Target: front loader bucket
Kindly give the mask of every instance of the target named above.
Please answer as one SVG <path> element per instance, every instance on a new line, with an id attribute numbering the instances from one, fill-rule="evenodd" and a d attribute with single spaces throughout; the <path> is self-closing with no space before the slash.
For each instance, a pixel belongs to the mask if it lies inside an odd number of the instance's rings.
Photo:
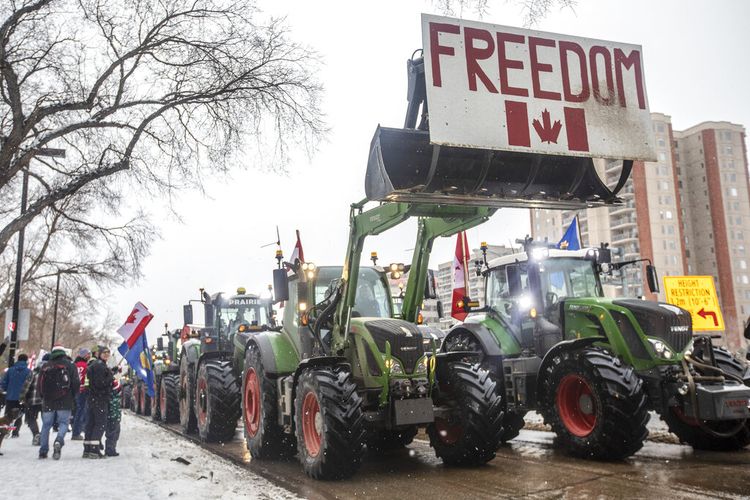
<path id="1" fill-rule="evenodd" d="M 366 197 L 371 200 L 491 206 L 498 207 L 580 208 L 620 202 L 615 193 L 600 180 L 591 158 L 534 154 L 434 145 L 429 142 L 429 132 L 412 129 L 399 129 L 378 127 L 372 140 L 366 175 Z"/>

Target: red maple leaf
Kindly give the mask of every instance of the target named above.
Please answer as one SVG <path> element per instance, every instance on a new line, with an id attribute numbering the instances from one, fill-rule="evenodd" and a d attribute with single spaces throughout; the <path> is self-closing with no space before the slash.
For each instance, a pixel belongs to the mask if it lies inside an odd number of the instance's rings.
<path id="1" fill-rule="evenodd" d="M 552 125 L 549 111 L 546 108 L 542 113 L 542 124 L 535 118 L 532 123 L 542 142 L 553 143 L 557 143 L 557 139 L 562 127 L 561 121 L 557 120 Z"/>
<path id="2" fill-rule="evenodd" d="M 134 323 L 136 319 L 136 315 L 138 311 L 137 307 L 135 310 L 134 308 L 126 320 L 126 324 Z"/>

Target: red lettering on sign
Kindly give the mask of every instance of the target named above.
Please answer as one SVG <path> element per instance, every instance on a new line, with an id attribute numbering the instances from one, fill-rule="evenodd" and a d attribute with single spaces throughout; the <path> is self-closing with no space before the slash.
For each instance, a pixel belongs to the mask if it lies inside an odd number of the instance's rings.
<path id="1" fill-rule="evenodd" d="M 555 47 L 555 41 L 553 40 L 535 37 L 529 37 L 530 65 L 533 91 L 534 97 L 561 101 L 560 93 L 542 90 L 541 88 L 539 74 L 541 72 L 552 72 L 553 68 L 551 64 L 544 64 L 539 62 L 537 50 L 537 46 L 550 47 Z"/>
<path id="2" fill-rule="evenodd" d="M 585 109 L 564 107 L 565 124 L 568 143 L 568 149 L 572 151 L 589 151 L 585 113 Z"/>
<path id="3" fill-rule="evenodd" d="M 611 105 L 614 100 L 614 85 L 612 71 L 611 56 L 609 51 L 606 47 L 600 46 L 592 46 L 589 53 L 589 61 L 591 69 L 591 81 L 594 97 L 600 103 L 606 105 Z M 597 58 L 601 54 L 604 63 L 603 66 L 607 89 L 607 97 L 603 96 L 600 89 L 599 68 Z"/>
<path id="4" fill-rule="evenodd" d="M 494 53 L 494 43 L 493 38 L 490 32 L 483 30 L 471 28 L 466 28 L 464 33 L 465 37 L 465 48 L 467 63 L 467 72 L 469 85 L 469 89 L 473 91 L 477 91 L 477 76 L 480 79 L 490 93 L 497 93 L 498 91 L 479 64 L 477 60 L 485 60 L 491 57 Z M 486 48 L 479 48 L 474 45 L 474 40 L 480 40 L 486 43 Z"/>
<path id="5" fill-rule="evenodd" d="M 629 69 L 633 67 L 639 108 L 646 109 L 645 101 L 645 97 L 639 51 L 635 50 L 631 51 L 630 55 L 626 56 L 620 48 L 614 48 L 615 71 L 617 83 L 617 89 L 619 101 L 621 107 L 626 107 L 626 101 L 623 82 L 623 69 Z"/>
<path id="6" fill-rule="evenodd" d="M 530 147 L 530 136 L 527 107 L 527 103 L 505 100 L 506 125 L 509 145 L 518 146 Z"/>
<path id="7" fill-rule="evenodd" d="M 565 101 L 572 102 L 585 102 L 590 96 L 590 91 L 585 52 L 581 46 L 573 42 L 559 41 L 559 47 L 563 90 L 563 94 Z M 577 95 L 572 92 L 569 70 L 568 53 L 577 55 L 581 77 L 581 90 Z"/>
<path id="8" fill-rule="evenodd" d="M 460 30 L 459 26 L 445 23 L 430 23 L 430 44 L 432 71 L 433 85 L 437 87 L 442 87 L 440 67 L 440 55 L 447 55 L 451 56 L 455 55 L 455 51 L 453 47 L 443 46 L 439 44 L 439 33 L 459 34 Z"/>
<path id="9" fill-rule="evenodd" d="M 521 88 L 510 86 L 508 82 L 508 69 L 524 69 L 523 61 L 508 59 L 505 44 L 507 42 L 518 43 L 522 44 L 525 43 L 525 36 L 519 35 L 497 32 L 497 43 L 499 66 L 500 85 L 501 91 L 505 95 L 528 96 L 528 90 Z"/>

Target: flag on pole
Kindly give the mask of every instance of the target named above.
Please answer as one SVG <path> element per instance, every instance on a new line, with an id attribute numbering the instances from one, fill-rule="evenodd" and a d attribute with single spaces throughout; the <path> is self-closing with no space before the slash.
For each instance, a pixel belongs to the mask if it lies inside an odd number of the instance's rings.
<path id="1" fill-rule="evenodd" d="M 291 257 L 290 261 L 292 265 L 297 265 L 298 262 L 300 264 L 305 262 L 303 249 L 302 247 L 299 230 L 296 230 L 297 240 L 293 251 Z"/>
<path id="2" fill-rule="evenodd" d="M 134 370 L 138 377 L 142 379 L 146 384 L 149 397 L 154 397 L 154 380 L 151 362 L 151 357 L 146 338 L 145 329 L 153 317 L 153 316 L 141 302 L 137 302 L 125 322 L 117 331 L 124 339 L 122 343 L 118 348 L 118 352 L 125 358 L 128 363 Z"/>
<path id="3" fill-rule="evenodd" d="M 557 247 L 564 250 L 580 250 L 582 246 L 582 239 L 580 233 L 580 227 L 579 225 L 578 216 L 576 215 L 571 222 L 568 228 L 559 242 Z"/>
<path id="4" fill-rule="evenodd" d="M 468 265 L 469 251 L 465 231 L 463 231 L 457 234 L 456 249 L 453 264 L 453 284 L 451 314 L 452 317 L 460 321 L 465 320 L 467 313 L 465 309 L 465 304 L 468 299 L 470 293 L 468 279 Z"/>

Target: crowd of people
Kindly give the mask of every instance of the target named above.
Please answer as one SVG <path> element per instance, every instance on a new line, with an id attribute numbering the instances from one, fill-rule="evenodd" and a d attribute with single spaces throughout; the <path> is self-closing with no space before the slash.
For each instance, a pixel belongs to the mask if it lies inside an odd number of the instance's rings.
<path id="1" fill-rule="evenodd" d="M 72 427 L 71 441 L 83 441 L 83 459 L 93 459 L 118 456 L 117 447 L 120 431 L 121 409 L 121 387 L 115 375 L 117 368 L 110 369 L 107 364 L 110 356 L 110 349 L 99 345 L 92 351 L 82 348 L 73 362 L 63 346 L 57 345 L 31 370 L 27 354 L 20 354 L 17 361 L 5 372 L 0 383 L 0 391 L 5 395 L 5 426 L 0 425 L 0 432 L 10 433 L 10 438 L 19 438 L 23 419 L 32 434 L 31 446 L 38 447 L 38 459 L 47 459 L 50 449 L 50 432 L 56 432 L 52 445 L 52 459 L 60 459 L 70 424 Z M 41 431 L 37 421 L 41 414 Z"/>

